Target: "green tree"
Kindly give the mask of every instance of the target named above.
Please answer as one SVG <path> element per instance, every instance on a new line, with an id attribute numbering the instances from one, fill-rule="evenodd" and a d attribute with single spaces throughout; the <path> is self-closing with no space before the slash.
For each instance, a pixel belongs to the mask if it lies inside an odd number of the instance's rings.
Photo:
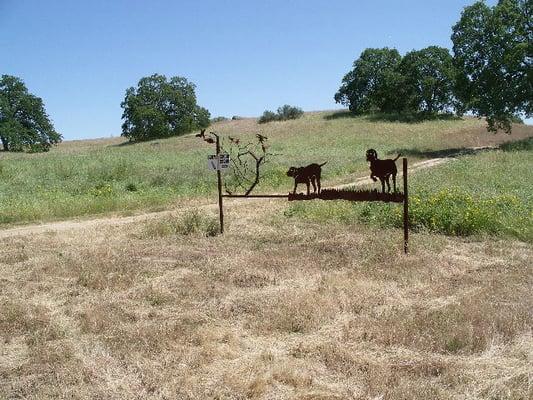
<path id="1" fill-rule="evenodd" d="M 39 98 L 30 93 L 22 80 L 16 77 L 8 75 L 2 75 L 0 79 L 0 140 L 3 146 L 4 151 L 29 151 L 34 152 L 47 151 L 52 145 L 60 142 L 62 138 L 60 134 L 56 132 L 45 110 L 42 99 Z"/>
<path id="2" fill-rule="evenodd" d="M 533 85 L 533 15 L 533 0 L 500 0 L 497 5 L 491 8 L 481 0 L 465 8 L 458 23 L 454 26 L 452 36 L 454 56 L 454 62 L 458 71 L 456 94 L 461 101 L 463 112 L 468 110 L 481 117 L 486 117 L 489 130 L 496 131 L 500 128 L 510 132 L 513 117 L 524 114 L 528 117 L 532 115 Z"/>
<path id="3" fill-rule="evenodd" d="M 403 96 L 407 109 L 414 112 L 436 113 L 450 110 L 454 108 L 455 102 L 453 92 L 455 77 L 455 71 L 453 63 L 453 59 L 448 50 L 448 49 L 436 46 L 431 46 L 423 49 L 407 53 L 403 58 L 400 65 L 401 74 L 404 78 L 404 91 Z"/>
<path id="4" fill-rule="evenodd" d="M 286 104 L 282 106 L 277 109 L 278 118 L 281 120 L 287 120 L 300 118 L 305 113 L 302 109 L 298 107 L 292 106 Z"/>
<path id="5" fill-rule="evenodd" d="M 358 59 L 354 61 L 352 70 L 347 73 L 343 78 L 341 86 L 334 97 L 336 102 L 348 106 L 350 110 L 356 113 L 362 113 L 375 110 L 384 111 L 392 111 L 402 106 L 398 102 L 398 96 L 395 90 L 402 85 L 402 77 L 397 70 L 402 57 L 396 49 L 391 49 L 386 47 L 380 49 L 368 48 L 363 51 Z"/>
<path id="6" fill-rule="evenodd" d="M 132 141 L 139 141 L 180 135 L 188 133 L 196 129 L 206 128 L 210 122 L 210 114 L 208 110 L 197 105 L 195 91 L 195 85 L 182 77 L 172 77 L 168 80 L 164 75 L 154 74 L 154 75 L 140 79 L 136 88 L 130 87 L 126 92 L 125 98 L 121 105 L 123 112 L 122 136 L 128 137 Z"/>

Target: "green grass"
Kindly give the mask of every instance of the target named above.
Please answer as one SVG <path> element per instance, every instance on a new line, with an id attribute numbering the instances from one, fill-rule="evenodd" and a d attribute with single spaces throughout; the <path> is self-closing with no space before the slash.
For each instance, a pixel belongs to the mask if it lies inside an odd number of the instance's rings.
<path id="1" fill-rule="evenodd" d="M 192 135 L 131 145 L 122 145 L 123 139 L 66 142 L 44 154 L 22 154 L 0 153 L 0 224 L 53 220 L 113 212 L 130 212 L 134 210 L 148 210 L 168 207 L 177 200 L 210 196 L 216 191 L 216 175 L 207 170 L 206 156 L 214 151 L 211 147 Z M 367 172 L 368 167 L 364 159 L 365 150 L 370 147 L 377 148 L 381 156 L 407 149 L 418 149 L 416 156 L 409 156 L 412 162 L 435 150 L 479 145 L 486 140 L 511 140 L 516 137 L 533 134 L 527 126 L 512 136 L 501 134 L 495 136 L 486 132 L 483 121 L 470 118 L 462 120 L 438 120 L 416 123 L 384 122 L 368 117 L 353 117 L 340 113 L 322 112 L 305 114 L 301 119 L 259 125 L 255 119 L 218 122 L 210 128 L 224 135 L 232 135 L 246 141 L 258 133 L 268 136 L 272 152 L 280 154 L 266 166 L 263 179 L 255 192 L 289 192 L 292 182 L 285 174 L 289 166 L 328 161 L 323 175 L 326 182 L 335 183 L 348 182 Z"/>
<path id="2" fill-rule="evenodd" d="M 527 144 L 531 139 L 512 146 L 505 146 L 509 151 L 489 151 L 470 156 L 464 156 L 445 164 L 413 174 L 410 180 L 410 224 L 413 229 L 460 236 L 477 235 L 494 235 L 512 237 L 533 243 L 533 184 L 529 178 L 533 165 L 533 151 L 527 149 Z M 332 220 L 347 223 L 361 222 L 386 227 L 402 227 L 402 205 L 393 204 L 334 202 L 336 204 L 314 201 L 297 203 L 287 208 L 285 215 L 290 218 L 295 217 L 320 221 Z"/>

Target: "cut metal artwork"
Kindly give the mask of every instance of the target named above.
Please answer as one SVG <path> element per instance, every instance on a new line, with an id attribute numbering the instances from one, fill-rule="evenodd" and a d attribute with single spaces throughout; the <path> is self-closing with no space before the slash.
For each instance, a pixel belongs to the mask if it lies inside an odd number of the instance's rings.
<path id="1" fill-rule="evenodd" d="M 373 149 L 368 149 L 366 152 L 366 160 L 370 162 L 370 167 L 371 173 L 370 177 L 375 183 L 378 177 L 381 182 L 382 188 L 382 192 L 385 193 L 385 182 L 390 193 L 390 187 L 389 178 L 392 177 L 394 189 L 394 192 L 396 192 L 396 180 L 397 170 L 395 162 L 401 155 L 400 154 L 394 159 L 388 159 L 382 160 L 378 159 L 377 151 Z"/>
<path id="2" fill-rule="evenodd" d="M 312 184 L 314 190 L 312 191 L 316 194 L 320 194 L 321 190 L 321 168 L 328 162 L 323 162 L 325 163 L 319 164 L 314 163 L 303 167 L 290 167 L 286 175 L 294 178 L 294 184 L 293 195 L 297 194 L 296 193 L 297 186 L 300 182 L 306 184 L 307 190 L 307 195 L 310 196 L 310 184 Z"/>
<path id="3" fill-rule="evenodd" d="M 371 201 L 403 203 L 403 225 L 404 237 L 403 246 L 404 252 L 408 253 L 408 197 L 407 174 L 407 159 L 403 157 L 403 193 L 397 191 L 396 184 L 397 168 L 395 163 L 401 155 L 393 159 L 379 159 L 376 149 L 368 149 L 366 153 L 366 159 L 370 164 L 370 177 L 375 183 L 379 179 L 381 186 L 381 190 L 358 190 L 354 188 L 342 189 L 321 189 L 322 166 L 327 165 L 327 161 L 320 164 L 314 163 L 301 167 L 290 167 L 286 175 L 293 178 L 294 186 L 293 190 L 286 195 L 280 194 L 264 194 L 256 195 L 251 193 L 261 179 L 261 169 L 273 154 L 269 152 L 267 142 L 268 138 L 260 134 L 256 134 L 257 141 L 242 144 L 240 139 L 228 136 L 229 142 L 223 150 L 220 136 L 214 132 L 207 134 L 203 131 L 196 136 L 211 144 L 216 144 L 216 154 L 209 157 L 210 169 L 216 169 L 217 173 L 220 223 L 220 233 L 224 232 L 223 198 L 284 198 L 289 201 L 320 200 Z M 231 183 L 222 183 L 221 169 L 226 169 L 230 165 L 233 173 Z M 298 184 L 306 184 L 306 193 L 297 193 Z M 238 189 L 243 190 L 244 194 L 235 194 Z M 392 177 L 393 189 L 391 194 L 390 178 Z M 227 194 L 221 193 L 223 185 Z M 309 192 L 312 185 L 313 193 Z"/>

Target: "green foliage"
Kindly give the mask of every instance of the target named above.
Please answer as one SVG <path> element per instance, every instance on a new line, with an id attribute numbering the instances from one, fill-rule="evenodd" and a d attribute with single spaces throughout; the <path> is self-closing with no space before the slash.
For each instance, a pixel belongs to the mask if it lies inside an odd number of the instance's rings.
<path id="1" fill-rule="evenodd" d="M 288 105 L 283 106 L 278 108 L 277 113 L 267 110 L 265 111 L 258 121 L 260 123 L 265 123 L 273 121 L 282 121 L 300 118 L 304 114 L 303 110 L 297 107 L 292 106 Z"/>
<path id="2" fill-rule="evenodd" d="M 431 114 L 449 111 L 454 108 L 454 100 L 453 89 L 455 77 L 455 71 L 452 57 L 447 49 L 435 46 L 431 46 L 421 50 L 408 52 L 403 58 L 399 68 L 404 79 L 406 108 L 411 111 L 427 113 Z"/>
<path id="3" fill-rule="evenodd" d="M 533 152 L 533 137 L 530 137 L 525 139 L 517 141 L 508 142 L 501 145 L 500 149 L 504 151 L 529 151 Z"/>
<path id="4" fill-rule="evenodd" d="M 481 117 L 487 117 L 488 130 L 495 131 L 499 129 L 511 130 L 512 116 L 522 113 L 530 117 L 533 113 L 533 64 L 533 30 L 530 25 L 533 14 L 533 2 L 529 0 L 500 0 L 497 5 L 491 8 L 481 0 L 465 8 L 458 23 L 453 28 L 453 33 L 451 38 L 453 42 L 454 60 L 458 73 L 456 88 L 456 94 L 462 102 L 464 110 L 469 110 Z"/>
<path id="5" fill-rule="evenodd" d="M 300 118 L 304 113 L 302 109 L 300 108 L 288 105 L 282 105 L 284 106 L 278 108 L 277 113 L 279 120 L 288 120 Z"/>
<path id="6" fill-rule="evenodd" d="M 142 78 L 138 83 L 137 88 L 130 87 L 126 92 L 125 100 L 120 105 L 124 109 L 123 116 L 122 135 L 133 141 L 140 141 L 182 135 L 200 128 L 206 128 L 210 123 L 210 115 L 208 110 L 197 105 L 195 91 L 195 85 L 189 82 L 184 77 L 172 77 L 168 79 L 163 75 L 155 74 L 151 76 Z"/>
<path id="7" fill-rule="evenodd" d="M 0 79 L 0 140 L 5 151 L 17 151 L 40 152 L 47 151 L 51 146 L 60 142 L 62 138 L 60 134 L 56 132 L 45 110 L 44 105 L 41 99 L 29 93 L 23 81 L 16 77 L 7 75 L 3 75 Z"/>
<path id="8" fill-rule="evenodd" d="M 265 123 L 278 120 L 278 115 L 275 113 L 269 110 L 265 110 L 261 117 L 259 118 L 258 123 Z"/>
<path id="9" fill-rule="evenodd" d="M 429 115 L 441 112 L 448 112 L 454 108 L 453 84 L 455 77 L 455 71 L 452 58 L 447 49 L 435 46 L 431 46 L 421 50 L 409 52 L 402 58 L 396 49 L 383 48 L 379 49 L 366 49 L 354 63 L 354 68 L 343 79 L 341 87 L 335 95 L 336 102 L 347 105 L 351 111 L 357 114 L 378 112 L 385 113 L 396 113 L 406 115 L 415 115 L 420 114 Z"/>
<path id="10" fill-rule="evenodd" d="M 211 122 L 214 123 L 226 121 L 229 119 L 223 116 L 217 116 L 219 117 L 215 117 L 211 119 Z"/>
<path id="11" fill-rule="evenodd" d="M 402 85 L 402 77 L 398 73 L 398 68 L 401 60 L 401 56 L 397 50 L 385 47 L 381 49 L 372 48 L 368 48 L 363 51 L 358 59 L 354 61 L 353 69 L 344 76 L 341 87 L 334 97 L 336 102 L 348 106 L 351 111 L 357 113 L 363 113 L 375 110 L 386 111 L 395 111 L 397 107 L 396 102 L 393 97 L 399 98 L 398 94 L 393 92 L 394 88 Z"/>

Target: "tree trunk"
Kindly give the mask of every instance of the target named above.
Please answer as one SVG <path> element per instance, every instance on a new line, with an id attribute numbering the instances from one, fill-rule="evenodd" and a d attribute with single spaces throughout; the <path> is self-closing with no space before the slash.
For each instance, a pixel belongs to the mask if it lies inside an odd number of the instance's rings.
<path id="1" fill-rule="evenodd" d="M 9 144 L 7 138 L 1 137 L 0 138 L 0 139 L 2 143 L 4 151 L 9 151 Z"/>

